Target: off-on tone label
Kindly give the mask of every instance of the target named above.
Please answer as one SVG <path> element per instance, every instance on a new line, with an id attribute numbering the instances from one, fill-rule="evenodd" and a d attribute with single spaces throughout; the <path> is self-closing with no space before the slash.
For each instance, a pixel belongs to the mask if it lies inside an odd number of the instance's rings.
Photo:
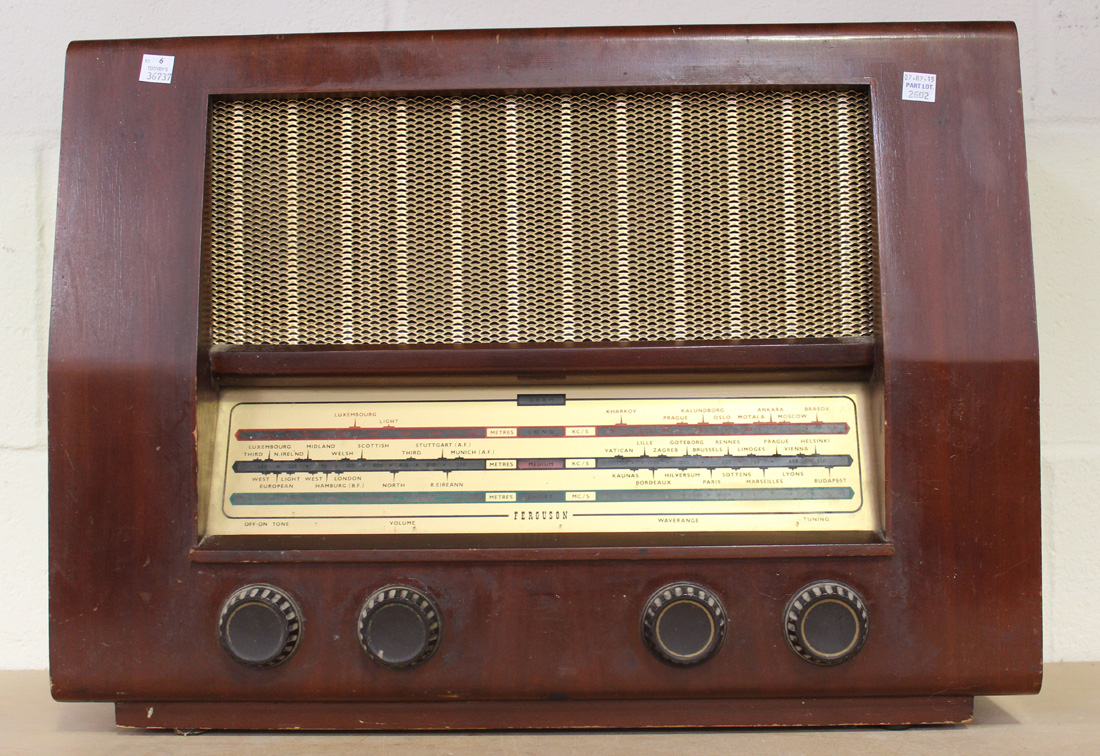
<path id="1" fill-rule="evenodd" d="M 220 399 L 214 481 L 208 503 L 207 534 L 290 533 L 583 533 L 798 530 L 872 531 L 879 527 L 864 387 L 853 385 L 824 387 L 781 384 L 770 386 L 683 386 L 558 388 L 566 403 L 542 405 L 518 400 L 515 390 L 254 389 L 225 391 Z"/>

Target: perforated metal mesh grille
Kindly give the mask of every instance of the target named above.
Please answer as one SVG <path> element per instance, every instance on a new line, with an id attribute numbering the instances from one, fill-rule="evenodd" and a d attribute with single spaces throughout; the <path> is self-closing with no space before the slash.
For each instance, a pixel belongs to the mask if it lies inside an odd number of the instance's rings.
<path id="1" fill-rule="evenodd" d="M 213 342 L 225 344 L 362 344 L 707 340 L 860 336 L 870 332 L 872 315 L 872 197 L 869 99 L 863 91 L 743 91 L 735 92 L 584 93 L 496 96 L 257 99 L 212 102 L 208 224 Z"/>

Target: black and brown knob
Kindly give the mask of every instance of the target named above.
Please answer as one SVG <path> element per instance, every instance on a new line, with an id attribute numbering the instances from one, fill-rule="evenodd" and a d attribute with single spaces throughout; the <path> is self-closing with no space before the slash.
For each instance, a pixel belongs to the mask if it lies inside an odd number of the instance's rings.
<path id="1" fill-rule="evenodd" d="M 391 669 L 408 669 L 419 665 L 428 660 L 438 647 L 442 628 L 439 610 L 434 601 L 426 592 L 407 585 L 388 585 L 371 593 L 362 607 L 358 616 L 357 631 L 360 644 L 369 657 L 379 664 Z"/>
<path id="2" fill-rule="evenodd" d="M 678 582 L 664 586 L 651 596 L 642 613 L 642 633 L 646 644 L 659 659 L 674 666 L 685 667 L 700 664 L 711 658 L 721 647 L 727 628 L 727 615 L 721 600 L 708 588 L 692 582 Z"/>
<path id="3" fill-rule="evenodd" d="M 284 663 L 297 649 L 302 633 L 302 615 L 297 603 L 285 590 L 269 584 L 256 583 L 243 586 L 235 591 L 223 602 L 218 619 L 218 637 L 223 648 L 231 658 L 243 665 L 254 668 L 270 668 Z"/>
<path id="4" fill-rule="evenodd" d="M 849 660 L 859 653 L 867 638 L 869 627 L 869 614 L 864 600 L 852 587 L 840 582 L 829 580 L 819 580 L 802 587 L 789 599 L 784 616 L 784 633 L 792 650 L 806 661 L 823 666 L 837 665 Z"/>

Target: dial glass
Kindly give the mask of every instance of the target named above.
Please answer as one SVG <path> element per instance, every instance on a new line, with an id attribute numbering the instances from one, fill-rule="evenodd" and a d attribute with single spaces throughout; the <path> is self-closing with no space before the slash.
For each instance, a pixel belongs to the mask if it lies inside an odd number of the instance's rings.
<path id="1" fill-rule="evenodd" d="M 609 386 L 470 389 L 229 389 L 219 397 L 213 480 L 207 503 L 206 534 L 379 534 L 703 532 L 812 530 L 817 531 L 871 531 L 879 529 L 870 402 L 863 384 Z"/>

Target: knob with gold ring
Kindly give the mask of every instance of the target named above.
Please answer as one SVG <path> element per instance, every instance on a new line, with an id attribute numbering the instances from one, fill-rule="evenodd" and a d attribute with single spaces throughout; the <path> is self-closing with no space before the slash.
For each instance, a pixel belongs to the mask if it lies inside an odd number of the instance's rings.
<path id="1" fill-rule="evenodd" d="M 861 650 L 867 638 L 869 627 L 869 616 L 866 604 L 856 590 L 844 583 L 828 580 L 819 580 L 802 587 L 789 600 L 784 615 L 784 633 L 792 650 L 806 661 L 823 666 L 837 665 L 850 660 Z"/>
<path id="2" fill-rule="evenodd" d="M 642 633 L 646 644 L 659 659 L 674 666 L 685 667 L 699 664 L 711 658 L 719 649 L 725 637 L 727 626 L 727 615 L 721 600 L 708 588 L 692 582 L 679 582 L 664 586 L 651 596 L 642 613 Z"/>

